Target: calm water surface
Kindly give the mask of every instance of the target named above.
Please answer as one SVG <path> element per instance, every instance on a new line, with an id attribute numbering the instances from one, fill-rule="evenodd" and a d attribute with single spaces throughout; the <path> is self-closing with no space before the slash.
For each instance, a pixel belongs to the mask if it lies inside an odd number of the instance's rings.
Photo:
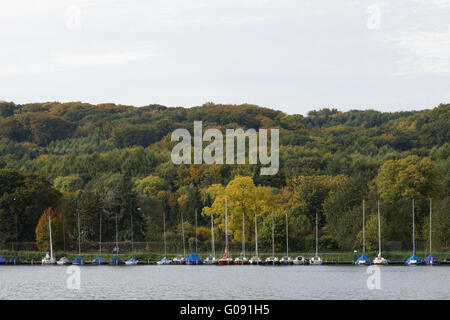
<path id="1" fill-rule="evenodd" d="M 68 277 L 66 266 L 0 266 L 0 299 L 450 299 L 450 266 L 381 266 L 381 289 L 368 289 L 366 283 L 369 276 L 366 272 L 368 267 L 358 266 L 81 266 L 81 288 L 77 290 L 67 290 L 66 282 Z"/>

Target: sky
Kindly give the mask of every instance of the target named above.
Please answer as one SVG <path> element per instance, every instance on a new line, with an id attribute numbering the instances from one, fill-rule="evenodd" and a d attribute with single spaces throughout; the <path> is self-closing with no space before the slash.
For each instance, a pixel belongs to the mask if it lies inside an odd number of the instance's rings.
<path id="1" fill-rule="evenodd" d="M 419 110 L 450 102 L 450 0 L 399 0 L 385 1 L 363 0 L 190 0 L 84 0 L 78 1 L 52 0 L 2 1 L 0 5 L 0 99 L 17 103 L 56 101 L 81 101 L 95 104 L 108 102 L 139 106 L 151 104 L 191 107 L 210 102 L 228 104 L 248 103 L 284 111 L 289 114 L 306 114 L 311 110 L 329 107 L 345 111 L 352 109 L 373 109 L 385 111 Z"/>

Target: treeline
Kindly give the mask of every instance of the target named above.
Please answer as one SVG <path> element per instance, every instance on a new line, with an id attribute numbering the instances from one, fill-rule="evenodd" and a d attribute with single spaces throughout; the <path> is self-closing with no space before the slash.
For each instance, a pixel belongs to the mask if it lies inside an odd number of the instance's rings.
<path id="1" fill-rule="evenodd" d="M 274 213 L 277 245 L 281 247 L 285 244 L 284 226 L 286 212 L 290 226 L 290 246 L 299 250 L 306 248 L 312 240 L 315 213 L 319 213 L 321 244 L 330 249 L 350 250 L 361 246 L 362 200 L 366 200 L 368 207 L 367 231 L 369 246 L 376 244 L 376 200 L 381 199 L 383 239 L 387 244 L 405 249 L 411 247 L 411 199 L 415 197 L 419 242 L 424 244 L 427 238 L 429 199 L 433 199 L 434 214 L 433 235 L 436 247 L 448 250 L 450 234 L 450 211 L 448 201 L 450 182 L 450 105 L 441 105 L 431 110 L 409 112 L 383 113 L 371 110 L 342 112 L 335 109 L 312 111 L 305 117 L 250 105 L 217 105 L 210 103 L 194 108 L 169 108 L 158 105 L 137 107 L 109 104 L 93 105 L 79 102 L 63 103 L 36 103 L 23 105 L 1 102 L 0 107 L 0 228 L 0 245 L 7 246 L 13 243 L 36 241 L 36 228 L 40 217 L 47 208 L 53 207 L 51 216 L 61 228 L 61 237 L 57 237 L 57 246 L 78 239 L 77 216 L 81 218 L 82 242 L 99 241 L 102 220 L 101 236 L 104 241 L 115 241 L 115 217 L 119 222 L 119 240 L 152 241 L 162 241 L 163 219 L 165 215 L 168 241 L 181 242 L 181 212 L 185 222 L 186 240 L 194 237 L 195 210 L 198 212 L 199 236 L 204 243 L 210 240 L 210 214 L 214 215 L 218 240 L 224 235 L 223 204 L 225 194 L 229 204 L 231 240 L 241 241 L 242 215 L 246 222 L 246 241 L 253 241 L 255 215 L 261 230 L 261 241 L 271 241 L 271 214 Z M 204 128 L 215 127 L 223 131 L 227 128 L 280 128 L 280 170 L 276 176 L 260 176 L 258 165 L 173 165 L 170 160 L 170 133 L 177 128 L 188 128 L 192 133 L 194 120 L 202 120 Z"/>

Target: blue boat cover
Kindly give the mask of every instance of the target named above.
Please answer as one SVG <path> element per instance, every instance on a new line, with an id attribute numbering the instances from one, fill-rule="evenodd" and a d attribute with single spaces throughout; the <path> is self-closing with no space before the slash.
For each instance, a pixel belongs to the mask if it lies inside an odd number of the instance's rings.
<path id="1" fill-rule="evenodd" d="M 9 262 L 15 264 L 21 264 L 21 260 L 20 259 L 16 257 L 11 257 L 13 258 L 10 258 Z"/>
<path id="2" fill-rule="evenodd" d="M 118 257 L 112 257 L 114 258 L 110 259 L 109 263 L 112 264 L 121 264 L 124 262 Z"/>
<path id="3" fill-rule="evenodd" d="M 436 264 L 440 262 L 435 258 L 435 257 L 430 254 L 427 258 L 424 259 L 424 262 L 427 264 Z"/>
<path id="4" fill-rule="evenodd" d="M 414 254 L 407 260 L 406 259 L 406 263 L 409 263 L 411 260 L 415 260 L 419 263 L 421 263 L 421 259 L 419 258 Z"/>
<path id="5" fill-rule="evenodd" d="M 85 261 L 80 257 L 75 258 L 72 262 L 74 264 L 85 264 Z"/>
<path id="6" fill-rule="evenodd" d="M 370 263 L 371 261 L 365 254 L 361 254 L 363 255 L 357 259 L 355 263 L 360 263 L 358 262 L 363 261 L 367 263 Z"/>
<path id="7" fill-rule="evenodd" d="M 192 254 L 191 253 L 187 259 L 186 258 L 186 263 L 202 263 L 202 259 L 198 257 L 198 255 L 193 253 Z"/>
<path id="8" fill-rule="evenodd" d="M 6 259 L 4 259 L 1 255 L 0 258 L 0 264 L 5 264 L 6 263 Z"/>
<path id="9" fill-rule="evenodd" d="M 97 264 L 105 264 L 107 263 L 102 257 L 99 257 L 95 258 L 92 262 L 92 263 Z"/>
<path id="10" fill-rule="evenodd" d="M 131 258 L 126 262 L 136 262 L 137 260 L 133 257 Z"/>
<path id="11" fill-rule="evenodd" d="M 163 263 L 169 263 L 170 261 L 165 257 L 160 261 Z"/>

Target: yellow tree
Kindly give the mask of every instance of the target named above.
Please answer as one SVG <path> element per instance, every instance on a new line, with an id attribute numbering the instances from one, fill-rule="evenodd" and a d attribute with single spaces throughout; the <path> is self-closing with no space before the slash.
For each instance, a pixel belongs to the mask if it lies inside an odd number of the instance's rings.
<path id="1" fill-rule="evenodd" d="M 275 197 L 272 191 L 269 187 L 259 186 L 255 186 L 251 177 L 245 176 L 236 176 L 226 187 L 216 184 L 212 185 L 207 191 L 214 201 L 211 207 L 203 207 L 203 214 L 207 216 L 214 214 L 214 221 L 216 226 L 225 233 L 225 199 L 227 199 L 228 229 L 228 233 L 233 236 L 231 240 L 238 241 L 242 241 L 242 223 L 243 217 L 245 222 L 245 241 L 253 240 L 254 234 L 254 222 L 255 216 L 262 217 L 275 209 L 276 203 Z"/>
<path id="2" fill-rule="evenodd" d="M 377 187 L 382 198 L 392 200 L 398 200 L 402 198 L 422 198 L 426 199 L 438 196 L 442 190 L 442 185 L 441 172 L 434 162 L 428 157 L 421 158 L 415 155 L 403 159 L 386 161 L 381 168 L 376 180 Z"/>

